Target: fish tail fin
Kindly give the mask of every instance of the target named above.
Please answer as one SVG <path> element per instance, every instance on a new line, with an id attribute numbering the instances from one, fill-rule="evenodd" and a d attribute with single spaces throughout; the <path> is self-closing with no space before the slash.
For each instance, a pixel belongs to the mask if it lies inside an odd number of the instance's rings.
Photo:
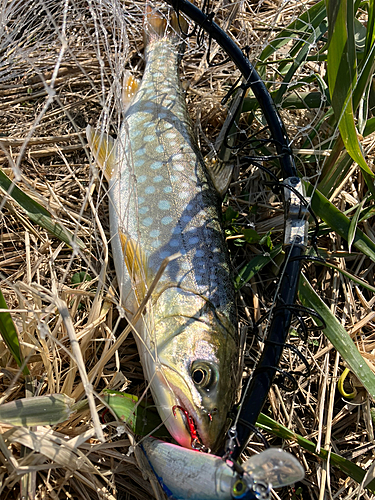
<path id="1" fill-rule="evenodd" d="M 174 11 L 171 16 L 171 20 L 170 23 L 174 31 L 180 35 L 181 36 L 185 35 L 186 32 L 187 34 L 188 28 L 188 24 L 186 20 L 180 15 L 177 15 Z"/>
<path id="2" fill-rule="evenodd" d="M 164 37 L 167 33 L 167 21 L 165 17 L 157 10 L 152 8 L 148 2 L 146 4 L 144 19 L 144 31 L 147 43 L 150 40 Z"/>
<path id="3" fill-rule="evenodd" d="M 149 44 L 152 40 L 156 40 L 162 38 L 178 38 L 187 31 L 187 22 L 183 17 L 177 16 L 175 12 L 172 13 L 169 19 L 156 9 L 153 9 L 147 1 L 144 18 L 144 29 L 145 45 Z"/>

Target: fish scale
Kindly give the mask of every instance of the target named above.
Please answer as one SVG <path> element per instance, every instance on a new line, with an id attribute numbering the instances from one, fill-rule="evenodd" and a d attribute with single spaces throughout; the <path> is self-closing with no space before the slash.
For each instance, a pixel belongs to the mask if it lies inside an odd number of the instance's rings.
<path id="1" fill-rule="evenodd" d="M 214 187 L 194 139 L 178 74 L 178 38 L 168 33 L 160 19 L 153 14 L 146 21 L 146 28 L 151 26 L 146 49 L 146 67 L 142 81 L 126 111 L 125 119 L 116 142 L 102 133 L 95 133 L 88 127 L 88 140 L 95 157 L 104 170 L 109 183 L 109 205 L 112 248 L 122 305 L 134 314 L 164 260 L 179 252 L 179 257 L 169 262 L 158 282 L 144 313 L 136 326 L 136 340 L 143 368 L 159 412 L 172 436 L 183 446 L 204 449 L 214 449 L 220 444 L 227 420 L 227 414 L 233 403 L 238 383 L 238 345 L 234 289 L 228 255 L 221 225 L 220 196 Z M 133 80 L 130 76 L 124 88 L 132 90 Z"/>

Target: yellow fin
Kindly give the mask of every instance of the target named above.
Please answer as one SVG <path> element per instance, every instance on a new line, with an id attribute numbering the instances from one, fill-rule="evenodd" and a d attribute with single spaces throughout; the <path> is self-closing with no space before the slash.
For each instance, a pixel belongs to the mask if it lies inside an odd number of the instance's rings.
<path id="1" fill-rule="evenodd" d="M 123 88 L 123 95 L 122 95 L 124 106 L 125 104 L 125 111 L 129 107 L 132 101 L 134 96 L 138 89 L 140 85 L 140 80 L 136 78 L 127 70 L 125 72 Z"/>
<path id="2" fill-rule="evenodd" d="M 148 257 L 145 252 L 141 249 L 140 245 L 129 236 L 121 232 L 119 234 L 125 262 L 129 275 L 131 276 L 132 280 L 138 300 L 141 301 L 146 295 L 148 288 L 152 281 L 153 277 L 151 276 L 151 272 L 148 265 Z"/>
<path id="3" fill-rule="evenodd" d="M 146 2 L 146 6 L 144 18 L 144 29 L 145 45 L 152 39 L 164 37 L 166 35 L 167 23 L 166 19 L 163 16 L 158 10 L 154 9 Z"/>
<path id="4" fill-rule="evenodd" d="M 108 182 L 114 174 L 116 169 L 115 141 L 112 137 L 105 133 L 95 131 L 89 124 L 86 129 L 86 135 L 90 149 L 95 159 L 99 166 L 103 171 Z"/>
<path id="5" fill-rule="evenodd" d="M 171 15 L 171 18 L 170 23 L 175 32 L 179 34 L 187 33 L 188 29 L 188 24 L 186 20 L 180 15 L 177 15 L 174 11 Z"/>

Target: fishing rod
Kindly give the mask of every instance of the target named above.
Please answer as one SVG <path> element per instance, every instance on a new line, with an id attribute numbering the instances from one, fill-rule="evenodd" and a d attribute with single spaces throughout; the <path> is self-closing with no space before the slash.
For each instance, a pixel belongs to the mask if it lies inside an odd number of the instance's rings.
<path id="1" fill-rule="evenodd" d="M 246 446 L 276 375 L 280 373 L 296 386 L 296 381 L 290 373 L 280 370 L 279 365 L 284 347 L 290 347 L 286 341 L 293 317 L 299 321 L 299 331 L 306 336 L 309 330 L 303 316 L 313 316 L 321 330 L 325 325 L 321 317 L 311 309 L 295 305 L 300 274 L 303 262 L 311 258 L 305 255 L 308 239 L 308 216 L 311 215 L 315 220 L 315 233 L 312 239 L 312 244 L 316 250 L 315 238 L 318 231 L 318 223 L 305 196 L 304 186 L 297 172 L 289 139 L 283 123 L 272 99 L 263 81 L 242 50 L 213 20 L 213 13 L 208 11 L 208 4 L 204 3 L 203 11 L 186 0 L 165 0 L 176 12 L 184 14 L 209 36 L 209 48 L 213 39 L 218 44 L 241 72 L 243 79 L 242 89 L 251 89 L 257 100 L 268 125 L 273 144 L 277 153 L 274 157 L 279 161 L 284 181 L 279 181 L 271 171 L 259 164 L 265 158 L 249 157 L 245 158 L 271 175 L 273 181 L 269 183 L 274 191 L 282 194 L 284 199 L 285 227 L 283 244 L 285 256 L 275 303 L 271 310 L 272 319 L 266 335 L 263 340 L 264 348 L 237 410 L 237 414 L 226 447 L 221 454 L 236 460 Z M 255 325 L 256 330 L 266 318 L 262 317 Z M 305 365 L 309 368 L 301 353 Z"/>

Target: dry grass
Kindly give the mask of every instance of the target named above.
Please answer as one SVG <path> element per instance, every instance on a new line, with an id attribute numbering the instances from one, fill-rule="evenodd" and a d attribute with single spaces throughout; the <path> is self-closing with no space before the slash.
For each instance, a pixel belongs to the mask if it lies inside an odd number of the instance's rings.
<path id="1" fill-rule="evenodd" d="M 119 499 L 164 498 L 139 454 L 128 451 L 135 443 L 130 431 L 123 434 L 114 422 L 102 427 L 96 412 L 104 408 L 97 397 L 104 388 L 126 390 L 141 397 L 146 388 L 135 344 L 118 305 L 115 274 L 111 256 L 106 185 L 89 158 L 84 132 L 86 125 L 100 122 L 115 136 L 121 119 L 121 85 L 125 68 L 141 75 L 143 68 L 142 14 L 145 6 L 139 1 L 106 2 L 42 0 L 2 1 L 0 16 L 0 160 L 2 169 L 20 180 L 18 185 L 46 208 L 86 244 L 85 252 L 70 248 L 27 220 L 21 210 L 5 197 L 0 200 L 0 247 L 1 263 L 0 286 L 18 328 L 22 349 L 31 372 L 34 394 L 63 393 L 77 401 L 88 398 L 88 405 L 61 424 L 23 432 L 3 426 L 0 438 L 0 489 L 2 500 L 20 497 L 20 478 L 27 473 L 36 498 Z M 369 400 L 360 388 L 356 399 L 349 404 L 336 395 L 336 381 L 343 368 L 337 355 L 320 332 L 305 342 L 294 336 L 291 340 L 312 363 L 312 375 L 306 380 L 301 377 L 298 393 L 287 394 L 275 386 L 270 393 L 266 409 L 275 420 L 366 468 L 371 462 L 374 439 Z M 219 103 L 239 74 L 230 62 L 212 69 L 205 60 L 206 45 L 197 48 L 193 37 L 188 43 L 181 74 L 186 85 L 189 108 L 203 152 L 207 153 L 225 118 L 225 109 Z M 219 23 L 235 37 L 241 47 L 248 45 L 253 59 L 272 36 L 312 2 L 230 3 L 215 1 Z M 308 277 L 339 319 L 356 338 L 359 349 L 373 360 L 373 299 L 334 270 L 312 265 Z M 239 212 L 238 224 L 254 224 L 259 233 L 273 232 L 274 244 L 281 240 L 284 216 L 280 202 L 264 185 L 265 175 L 252 169 L 238 169 L 226 202 Z M 291 445 L 307 472 L 303 496 L 293 496 L 293 489 L 282 490 L 277 498 L 321 498 L 324 491 L 327 498 L 355 498 L 356 483 L 334 468 L 326 478 L 327 466 Z M 240 304 L 241 325 L 248 327 L 265 312 L 273 300 L 279 260 L 241 289 Z M 0 394 L 2 403 L 25 397 L 25 380 L 4 345 L 0 342 Z M 318 112 L 282 111 L 282 115 L 297 149 L 320 116 Z M 338 192 L 334 202 L 343 210 L 363 197 L 363 182 L 353 171 Z M 372 263 L 354 252 L 338 264 L 374 284 Z M 229 240 L 234 266 L 238 271 L 260 249 L 252 245 L 238 246 Z M 329 252 L 338 252 L 344 248 L 340 238 L 330 233 L 318 243 Z M 244 369 L 253 368 L 259 345 L 250 337 Z M 297 370 L 301 361 L 286 349 L 282 367 Z M 93 279 L 72 287 L 72 275 L 83 270 Z M 319 163 L 313 167 L 300 164 L 301 170 L 313 178 Z M 371 239 L 375 237 L 370 221 L 363 227 Z M 373 138 L 364 145 L 368 154 L 373 154 Z M 262 450 L 258 443 L 250 443 L 249 452 Z M 275 83 L 280 79 L 270 71 L 267 78 Z M 324 138 L 319 137 L 311 147 L 318 149 Z M 24 445 L 34 450 L 26 455 Z M 248 209 L 257 205 L 256 215 Z M 282 444 L 271 437 L 271 444 Z"/>

